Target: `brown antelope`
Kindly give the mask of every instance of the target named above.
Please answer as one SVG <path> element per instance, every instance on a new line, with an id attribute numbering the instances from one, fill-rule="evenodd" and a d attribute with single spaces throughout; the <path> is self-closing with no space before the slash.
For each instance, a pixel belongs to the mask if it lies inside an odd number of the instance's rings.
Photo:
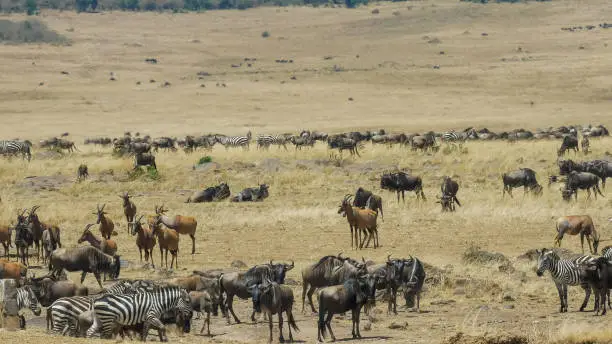
<path id="1" fill-rule="evenodd" d="M 92 213 L 97 215 L 97 224 L 99 224 L 99 230 L 102 235 L 103 239 L 110 239 L 111 235 L 116 235 L 116 232 L 114 230 L 114 225 L 113 221 L 109 218 L 105 216 L 108 213 L 104 212 L 105 204 L 103 204 L 101 208 L 99 204 L 97 206 L 97 212 Z"/>
<path id="2" fill-rule="evenodd" d="M 0 243 L 3 245 L 4 249 L 5 257 L 9 259 L 9 248 L 12 247 L 11 240 L 12 230 L 11 226 L 3 225 L 1 226 L 0 227 Z"/>
<path id="3" fill-rule="evenodd" d="M 557 235 L 555 237 L 554 244 L 560 247 L 564 234 L 573 235 L 580 235 L 582 249 L 582 253 L 584 253 L 584 240 L 585 236 L 589 245 L 590 252 L 596 255 L 600 239 L 599 234 L 595 229 L 592 219 L 589 215 L 575 215 L 573 216 L 563 216 L 558 218 L 556 224 Z"/>
<path id="4" fill-rule="evenodd" d="M 178 232 L 172 229 L 161 228 L 160 222 L 156 222 L 152 229 L 153 235 L 157 237 L 158 242 L 160 250 L 160 266 L 164 261 L 164 250 L 165 252 L 165 266 L 167 269 L 167 259 L 168 252 L 169 250 L 172 256 L 170 269 L 172 267 L 176 258 L 176 267 L 178 270 L 178 260 L 179 240 L 179 236 Z"/>
<path id="5" fill-rule="evenodd" d="M 148 262 L 150 256 L 152 265 L 154 268 L 153 255 L 153 248 L 156 244 L 156 240 L 152 230 L 149 228 L 144 228 L 141 221 L 144 215 L 142 215 L 132 223 L 131 235 L 137 235 L 136 244 L 139 250 L 140 258 L 141 263 L 142 261 L 142 252 L 144 249 L 145 255 L 145 262 Z"/>
<path id="6" fill-rule="evenodd" d="M 124 215 L 125 215 L 128 226 L 128 233 L 130 229 L 130 228 L 134 223 L 134 219 L 136 215 L 137 209 L 136 205 L 130 199 L 129 193 L 124 191 L 123 195 L 118 196 L 123 199 L 123 203 Z"/>
<path id="7" fill-rule="evenodd" d="M 106 254 L 114 256 L 117 251 L 117 245 L 115 241 L 111 239 L 99 239 L 90 231 L 90 227 L 94 226 L 94 224 L 88 224 L 85 228 L 81 236 L 78 240 L 79 244 L 85 241 L 89 242 L 91 246 L 95 247 L 99 249 Z"/>
<path id="8" fill-rule="evenodd" d="M 192 256 L 195 252 L 195 234 L 197 227 L 197 222 L 195 218 L 186 216 L 177 215 L 172 218 L 165 215 L 167 211 L 163 205 L 159 207 L 155 206 L 156 217 L 155 221 L 157 227 L 159 224 L 163 224 L 167 227 L 174 230 L 178 233 L 184 235 L 189 235 L 192 241 Z"/>

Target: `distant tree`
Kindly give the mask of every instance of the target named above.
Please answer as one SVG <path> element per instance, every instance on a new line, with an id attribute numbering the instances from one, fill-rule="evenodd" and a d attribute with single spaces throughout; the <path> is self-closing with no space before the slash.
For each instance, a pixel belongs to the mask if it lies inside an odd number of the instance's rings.
<path id="1" fill-rule="evenodd" d="M 34 15 L 38 14 L 38 8 L 36 0 L 26 0 L 26 12 L 28 16 Z"/>

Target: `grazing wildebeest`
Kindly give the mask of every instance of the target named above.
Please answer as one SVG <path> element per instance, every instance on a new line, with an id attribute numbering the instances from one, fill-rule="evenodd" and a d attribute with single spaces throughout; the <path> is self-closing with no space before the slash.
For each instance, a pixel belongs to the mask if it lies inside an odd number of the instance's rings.
<path id="1" fill-rule="evenodd" d="M 341 285 L 337 285 L 326 287 L 320 290 L 319 295 L 318 330 L 318 339 L 320 343 L 326 334 L 326 327 L 330 334 L 333 342 L 336 340 L 335 336 L 331 327 L 331 322 L 333 315 L 343 313 L 350 310 L 352 313 L 352 334 L 353 338 L 361 338 L 359 326 L 361 309 L 366 303 L 375 301 L 376 281 L 376 276 L 366 275 L 361 277 L 348 279 Z"/>
<path id="2" fill-rule="evenodd" d="M 88 273 L 93 273 L 100 287 L 103 288 L 100 277 L 100 273 L 109 273 L 111 279 L 119 278 L 120 269 L 120 260 L 119 256 L 111 256 L 104 253 L 100 250 L 92 246 L 86 246 L 68 249 L 58 249 L 52 252 L 49 262 L 49 270 L 53 272 L 56 276 L 64 269 L 70 272 L 77 271 L 81 271 L 81 285 Z"/>
<path id="3" fill-rule="evenodd" d="M 597 250 L 599 243 L 599 235 L 594 226 L 592 219 L 589 215 L 576 215 L 572 216 L 563 216 L 558 218 L 556 222 L 556 228 L 557 234 L 555 238 L 554 244 L 560 247 L 564 234 L 572 235 L 576 235 L 580 234 L 580 236 L 582 251 L 584 254 L 584 239 L 586 236 L 590 251 L 593 254 L 597 254 Z"/>
<path id="4" fill-rule="evenodd" d="M 521 168 L 518 170 L 509 172 L 502 175 L 502 180 L 504 185 L 503 192 L 504 197 L 506 192 L 513 198 L 512 189 L 514 188 L 523 186 L 525 195 L 529 191 L 530 191 L 537 195 L 541 194 L 542 188 L 537 181 L 535 171 L 529 168 Z"/>
<path id="5" fill-rule="evenodd" d="M 312 298 L 315 291 L 318 288 L 341 284 L 350 278 L 356 278 L 366 274 L 367 270 L 366 266 L 361 262 L 348 258 L 341 257 L 340 254 L 337 256 L 327 256 L 323 257 L 317 262 L 304 268 L 302 271 L 303 286 L 302 301 L 302 313 L 304 310 L 305 299 L 307 296 L 313 313 L 316 312 Z"/>
<path id="6" fill-rule="evenodd" d="M 456 210 L 455 209 L 454 203 L 460 206 L 461 205 L 456 195 L 458 191 L 459 187 L 458 183 L 448 176 L 444 176 L 443 182 L 441 186 L 441 191 L 442 195 L 440 199 L 444 210 L 445 209 L 452 211 Z"/>
<path id="7" fill-rule="evenodd" d="M 591 188 L 597 200 L 597 192 L 603 197 L 605 197 L 602 193 L 599 187 L 599 178 L 595 175 L 589 172 L 579 172 L 573 171 L 569 173 L 566 181 L 565 188 L 562 192 L 563 199 L 568 201 L 573 193 L 577 201 L 577 189 L 587 189 L 587 199 L 589 199 L 591 195 Z"/>
<path id="8" fill-rule="evenodd" d="M 398 203 L 400 198 L 400 192 L 402 197 L 402 201 L 405 201 L 404 194 L 405 191 L 415 191 L 418 200 L 419 198 L 426 199 L 423 190 L 422 179 L 418 176 L 410 176 L 403 172 L 398 172 L 394 173 L 386 173 L 381 176 L 380 188 L 396 192 Z"/>
<path id="9" fill-rule="evenodd" d="M 572 135 L 567 135 L 563 137 L 563 140 L 561 146 L 558 151 L 558 156 L 561 156 L 565 154 L 568 150 L 572 149 L 576 152 L 575 153 L 579 151 L 578 146 L 578 140 L 576 136 Z"/>

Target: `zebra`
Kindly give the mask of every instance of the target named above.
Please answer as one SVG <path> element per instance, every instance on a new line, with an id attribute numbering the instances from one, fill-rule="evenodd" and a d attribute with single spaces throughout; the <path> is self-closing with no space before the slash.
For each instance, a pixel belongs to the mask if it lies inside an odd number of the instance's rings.
<path id="1" fill-rule="evenodd" d="M 130 294 L 138 292 L 143 292 L 146 290 L 135 287 L 133 282 L 127 280 L 118 282 L 101 293 L 96 295 L 82 296 L 64 297 L 57 300 L 47 309 L 47 330 L 53 329 L 51 331 L 65 335 L 75 335 L 79 315 L 91 309 L 95 300 L 106 295 L 111 295 Z"/>
<path id="2" fill-rule="evenodd" d="M 37 316 L 41 314 L 41 306 L 36 296 L 31 287 L 27 285 L 21 288 L 17 288 L 17 296 L 16 294 L 17 302 L 17 306 L 18 310 L 25 308 L 29 308 L 33 314 Z"/>
<path id="3" fill-rule="evenodd" d="M 590 298 L 591 290 L 590 286 L 580 278 L 580 271 L 578 267 L 580 264 L 593 262 L 597 257 L 589 255 L 581 255 L 568 259 L 561 259 L 557 253 L 550 249 L 536 250 L 538 254 L 538 261 L 536 274 L 541 277 L 546 270 L 550 271 L 553 280 L 557 288 L 560 300 L 560 313 L 568 312 L 567 293 L 567 286 L 575 286 L 580 285 L 585 292 L 585 298 L 579 310 L 584 311 Z M 598 295 L 596 294 L 595 304 L 598 305 Z"/>
<path id="4" fill-rule="evenodd" d="M 223 145 L 227 150 L 230 147 L 238 147 L 249 148 L 250 141 L 252 136 L 250 130 L 246 136 L 227 136 L 215 135 L 215 141 Z"/>
<path id="5" fill-rule="evenodd" d="M 269 149 L 270 145 L 274 145 L 283 146 L 287 151 L 287 147 L 286 145 L 288 141 L 287 137 L 284 135 L 268 135 L 262 134 L 257 136 L 256 140 L 257 144 L 257 148 L 262 148 Z"/>
<path id="6" fill-rule="evenodd" d="M 26 141 L 6 140 L 0 140 L 0 154 L 5 155 L 10 155 L 15 156 L 21 154 L 23 159 L 27 158 L 28 162 L 31 160 L 31 142 L 27 140 Z"/>
<path id="7" fill-rule="evenodd" d="M 446 132 L 441 134 L 441 140 L 446 143 L 453 146 L 455 148 L 457 148 L 457 143 L 460 148 L 462 146 L 465 140 L 465 136 L 462 135 L 458 133 L 453 130 L 449 131 L 451 132 Z"/>
<path id="8" fill-rule="evenodd" d="M 112 332 L 116 325 L 135 325 L 143 322 L 142 340 L 146 340 L 147 333 L 150 327 L 157 329 L 160 334 L 160 338 L 165 338 L 167 340 L 165 327 L 159 318 L 166 312 L 174 310 L 179 314 L 187 319 L 190 319 L 193 311 L 191 307 L 190 297 L 185 289 L 178 287 L 164 287 L 153 293 L 141 293 L 129 295 L 108 295 L 98 299 L 93 303 L 94 317 L 94 321 L 91 327 L 87 331 L 87 338 L 92 337 L 95 332 L 100 332 L 102 338 L 108 338 L 112 336 Z"/>

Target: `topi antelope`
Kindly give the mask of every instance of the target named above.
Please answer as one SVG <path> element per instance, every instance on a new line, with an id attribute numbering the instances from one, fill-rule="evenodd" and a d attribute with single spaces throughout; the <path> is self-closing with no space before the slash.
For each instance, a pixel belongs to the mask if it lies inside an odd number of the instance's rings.
<path id="1" fill-rule="evenodd" d="M 111 235 L 118 235 L 114 230 L 114 223 L 110 218 L 106 217 L 107 213 L 104 212 L 105 204 L 103 204 L 101 208 L 99 204 L 97 206 L 97 211 L 92 214 L 97 215 L 97 224 L 99 224 L 99 230 L 102 235 L 103 239 L 110 239 Z"/>
<path id="2" fill-rule="evenodd" d="M 576 215 L 572 216 L 563 216 L 558 218 L 556 222 L 556 229 L 557 233 L 555 237 L 554 244 L 560 247 L 564 234 L 573 235 L 580 235 L 582 253 L 584 253 L 584 239 L 586 236 L 590 251 L 593 254 L 597 254 L 597 250 L 599 245 L 599 234 L 595 229 L 592 218 L 588 215 Z"/>
<path id="3" fill-rule="evenodd" d="M 123 199 L 123 208 L 127 223 L 128 233 L 130 230 L 130 228 L 133 224 L 134 220 L 137 210 L 137 208 L 133 201 L 130 200 L 129 192 L 124 192 L 123 195 L 118 196 Z"/>
<path id="4" fill-rule="evenodd" d="M 187 216 L 177 215 L 171 218 L 165 215 L 167 211 L 163 205 L 159 207 L 155 206 L 155 226 L 162 224 L 169 228 L 174 230 L 178 233 L 184 235 L 189 235 L 192 241 L 192 255 L 195 254 L 195 234 L 197 227 L 197 220 L 193 217 Z"/>

